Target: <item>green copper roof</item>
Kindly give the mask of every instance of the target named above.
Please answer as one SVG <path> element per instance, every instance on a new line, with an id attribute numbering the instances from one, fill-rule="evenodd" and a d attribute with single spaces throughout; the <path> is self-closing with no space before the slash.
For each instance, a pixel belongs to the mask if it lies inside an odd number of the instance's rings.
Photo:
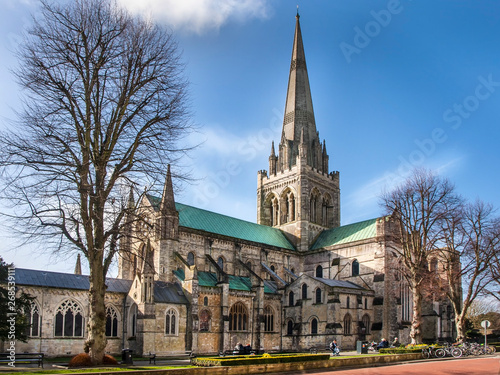
<path id="1" fill-rule="evenodd" d="M 232 290 L 251 291 L 251 287 L 252 285 L 249 277 L 236 276 L 232 275 L 228 275 L 229 281 L 229 289 Z M 199 286 L 209 287 L 213 287 L 217 286 L 217 277 L 215 273 L 200 271 L 198 274 L 198 280 Z M 180 281 L 184 281 L 185 275 L 183 269 L 174 270 L 174 274 Z M 264 293 L 275 293 L 275 291 L 270 288 L 266 285 L 264 285 Z"/>
<path id="2" fill-rule="evenodd" d="M 176 203 L 176 208 L 179 214 L 179 226 L 195 229 L 207 232 L 226 236 L 291 250 L 295 250 L 282 231 L 276 228 L 257 224 L 216 213 L 179 203 Z M 154 209 L 158 211 L 161 201 L 159 198 L 147 195 Z"/>
<path id="3" fill-rule="evenodd" d="M 330 229 L 322 232 L 311 248 L 313 250 L 335 245 L 343 244 L 362 240 L 375 237 L 376 235 L 376 223 L 377 219 L 373 219 L 364 221 Z"/>

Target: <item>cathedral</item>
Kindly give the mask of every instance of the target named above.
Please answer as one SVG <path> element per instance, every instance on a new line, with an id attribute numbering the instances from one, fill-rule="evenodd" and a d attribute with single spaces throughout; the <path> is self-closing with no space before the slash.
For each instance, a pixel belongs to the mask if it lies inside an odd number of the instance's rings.
<path id="1" fill-rule="evenodd" d="M 325 140 L 320 139 L 315 120 L 300 24 L 297 14 L 281 138 L 278 145 L 271 143 L 268 169 L 257 172 L 257 224 L 176 202 L 169 168 L 167 172 L 162 196 L 145 195 L 137 204 L 131 192 L 129 204 L 137 206 L 144 224 L 126 227 L 120 246 L 118 277 L 107 279 L 107 352 L 115 354 L 128 347 L 138 354 L 155 353 L 159 356 L 173 354 L 215 354 L 233 349 L 238 342 L 262 352 L 307 351 L 314 347 L 322 350 L 335 338 L 343 350 L 355 349 L 356 342 L 398 338 L 402 343 L 409 342 L 409 329 L 412 316 L 412 299 L 408 286 L 398 271 L 396 229 L 391 217 L 381 217 L 340 226 L 340 174 L 331 170 Z M 76 354 L 82 351 L 89 312 L 88 291 L 89 281 L 77 266 L 74 275 L 16 268 L 16 284 L 35 298 L 30 314 L 31 326 L 27 343 L 17 343 L 17 351 L 43 352 L 50 356 Z M 453 337 L 452 315 L 448 302 L 434 297 L 425 301 L 423 329 L 425 340 Z"/>

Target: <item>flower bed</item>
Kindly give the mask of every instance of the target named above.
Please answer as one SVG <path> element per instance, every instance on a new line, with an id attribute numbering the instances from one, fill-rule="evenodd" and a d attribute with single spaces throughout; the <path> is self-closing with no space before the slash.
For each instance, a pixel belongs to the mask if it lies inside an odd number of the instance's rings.
<path id="1" fill-rule="evenodd" d="M 230 357 L 217 357 L 195 358 L 192 359 L 191 364 L 198 366 L 228 366 L 251 365 L 261 364 L 282 363 L 328 360 L 330 358 L 330 354 L 291 354 L 271 355 L 266 353 L 262 356 L 256 355 Z"/>

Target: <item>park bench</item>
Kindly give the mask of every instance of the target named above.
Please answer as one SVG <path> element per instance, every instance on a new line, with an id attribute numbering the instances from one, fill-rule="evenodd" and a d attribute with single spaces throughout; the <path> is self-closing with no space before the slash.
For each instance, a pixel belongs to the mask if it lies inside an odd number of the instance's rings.
<path id="1" fill-rule="evenodd" d="M 9 353 L 0 353 L 0 363 L 37 363 L 38 367 L 43 367 L 43 363 L 44 355 L 43 353 L 16 353 L 12 355 Z"/>

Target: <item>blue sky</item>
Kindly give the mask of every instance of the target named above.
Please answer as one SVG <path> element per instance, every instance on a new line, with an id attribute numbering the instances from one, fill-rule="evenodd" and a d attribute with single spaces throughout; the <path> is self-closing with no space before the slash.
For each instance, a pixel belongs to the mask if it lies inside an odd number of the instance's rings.
<path id="1" fill-rule="evenodd" d="M 500 114 L 500 1 L 442 1 L 309 0 L 298 1 L 301 25 L 317 126 L 321 139 L 325 139 L 330 159 L 330 169 L 340 171 L 342 225 L 382 215 L 377 199 L 384 189 L 389 189 L 403 179 L 412 167 L 422 166 L 433 169 L 455 183 L 458 191 L 471 200 L 479 198 L 500 208 L 499 134 Z M 293 38 L 297 2 L 256 0 L 196 0 L 174 1 L 146 0 L 118 0 L 133 12 L 145 14 L 173 29 L 187 64 L 186 73 L 189 79 L 194 122 L 199 126 L 199 131 L 191 136 L 194 142 L 205 142 L 184 161 L 198 181 L 178 188 L 177 201 L 251 221 L 256 221 L 257 170 L 267 169 L 272 140 L 279 142 Z M 22 29 L 30 23 L 29 14 L 36 13 L 37 3 L 31 0 L 0 0 L 0 127 L 12 118 L 21 94 L 9 70 L 17 64 L 12 52 L 18 42 Z M 32 257 L 28 247 L 13 250 L 9 240 L 1 240 L 0 254 L 18 266 L 72 272 L 76 255 Z"/>

